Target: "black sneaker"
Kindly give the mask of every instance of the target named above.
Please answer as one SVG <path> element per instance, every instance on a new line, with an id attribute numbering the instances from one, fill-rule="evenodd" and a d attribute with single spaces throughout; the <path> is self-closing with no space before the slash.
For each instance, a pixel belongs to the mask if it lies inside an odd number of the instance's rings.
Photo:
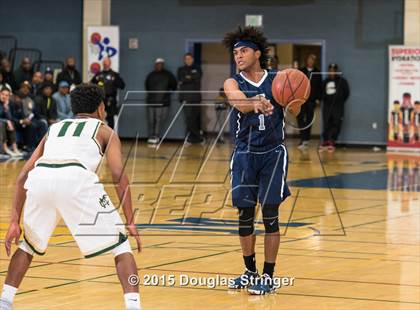
<path id="1" fill-rule="evenodd" d="M 252 295 L 263 295 L 267 294 L 272 293 L 278 288 L 274 285 L 274 282 L 272 278 L 267 274 L 263 274 L 260 278 L 256 280 L 254 284 L 248 287 L 247 291 Z"/>

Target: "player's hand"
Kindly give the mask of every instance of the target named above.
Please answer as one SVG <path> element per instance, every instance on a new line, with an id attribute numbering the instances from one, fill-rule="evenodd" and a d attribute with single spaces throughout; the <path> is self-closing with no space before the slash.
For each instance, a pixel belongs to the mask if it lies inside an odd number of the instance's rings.
<path id="1" fill-rule="evenodd" d="M 258 97 L 253 97 L 255 98 L 254 103 L 254 112 L 257 113 L 262 113 L 267 116 L 273 114 L 274 107 L 273 106 L 270 102 L 270 101 L 266 99 L 267 98 L 260 96 L 256 96 Z"/>
<path id="2" fill-rule="evenodd" d="M 19 240 L 21 233 L 21 229 L 18 223 L 16 222 L 12 222 L 9 227 L 5 238 L 5 247 L 7 255 L 8 256 L 10 256 L 11 250 L 11 246 L 14 239 L 15 244 L 18 245 L 19 245 Z"/>
<path id="3" fill-rule="evenodd" d="M 127 229 L 129 233 L 129 235 L 134 237 L 136 241 L 138 250 L 139 254 L 140 253 L 142 249 L 142 246 L 139 234 L 135 225 L 136 224 L 129 224 L 131 225 L 127 225 Z"/>

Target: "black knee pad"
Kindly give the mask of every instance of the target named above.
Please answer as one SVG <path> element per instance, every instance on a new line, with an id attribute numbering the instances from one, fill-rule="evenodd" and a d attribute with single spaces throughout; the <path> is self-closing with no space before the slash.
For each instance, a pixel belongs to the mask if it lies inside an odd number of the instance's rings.
<path id="1" fill-rule="evenodd" d="M 263 221 L 265 229 L 265 233 L 274 233 L 279 231 L 279 223 L 278 218 L 279 214 L 278 211 L 279 205 L 263 205 L 262 207 Z"/>
<path id="2" fill-rule="evenodd" d="M 255 211 L 255 207 L 247 207 L 243 208 L 238 208 L 239 214 L 239 235 L 242 237 L 248 236 L 253 234 L 254 230 Z"/>

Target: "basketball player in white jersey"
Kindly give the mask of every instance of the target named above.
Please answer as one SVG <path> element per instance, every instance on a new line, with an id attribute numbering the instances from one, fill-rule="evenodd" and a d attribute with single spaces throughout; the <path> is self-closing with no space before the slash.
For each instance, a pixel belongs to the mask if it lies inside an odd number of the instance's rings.
<path id="1" fill-rule="evenodd" d="M 12 242 L 19 246 L 11 259 L 0 301 L 0 310 L 12 309 L 13 300 L 17 290 L 32 260 L 34 254 L 44 255 L 49 239 L 61 217 L 72 234 L 79 248 L 86 258 L 109 252 L 114 254 L 117 273 L 123 289 L 126 309 L 141 309 L 138 285 L 132 285 L 128 279 L 131 275 L 137 275 L 137 268 L 127 236 L 126 231 L 135 238 L 139 253 L 141 249 L 141 242 L 134 222 L 130 189 L 128 179 L 123 170 L 120 140 L 113 130 L 102 122 L 106 117 L 103 91 L 95 85 L 82 84 L 74 89 L 71 94 L 71 103 L 75 118 L 64 120 L 51 126 L 48 132 L 22 170 L 17 181 L 13 202 L 10 226 L 6 234 L 5 243 L 6 253 L 10 255 Z M 125 224 L 106 193 L 95 172 L 105 153 L 126 220 Z M 25 207 L 23 219 L 24 233 L 23 241 L 19 244 L 21 229 L 19 225 L 24 203 Z"/>

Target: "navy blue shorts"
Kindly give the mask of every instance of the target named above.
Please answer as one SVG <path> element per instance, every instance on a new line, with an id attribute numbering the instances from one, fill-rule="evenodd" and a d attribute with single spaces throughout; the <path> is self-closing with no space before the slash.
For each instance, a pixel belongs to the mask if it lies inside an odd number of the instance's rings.
<path id="1" fill-rule="evenodd" d="M 261 205 L 272 204 L 279 204 L 291 195 L 286 182 L 288 166 L 288 156 L 286 148 L 283 144 L 269 151 L 261 153 L 235 150 L 232 155 L 231 162 L 232 201 L 234 207 L 254 207 L 259 201 Z"/>

